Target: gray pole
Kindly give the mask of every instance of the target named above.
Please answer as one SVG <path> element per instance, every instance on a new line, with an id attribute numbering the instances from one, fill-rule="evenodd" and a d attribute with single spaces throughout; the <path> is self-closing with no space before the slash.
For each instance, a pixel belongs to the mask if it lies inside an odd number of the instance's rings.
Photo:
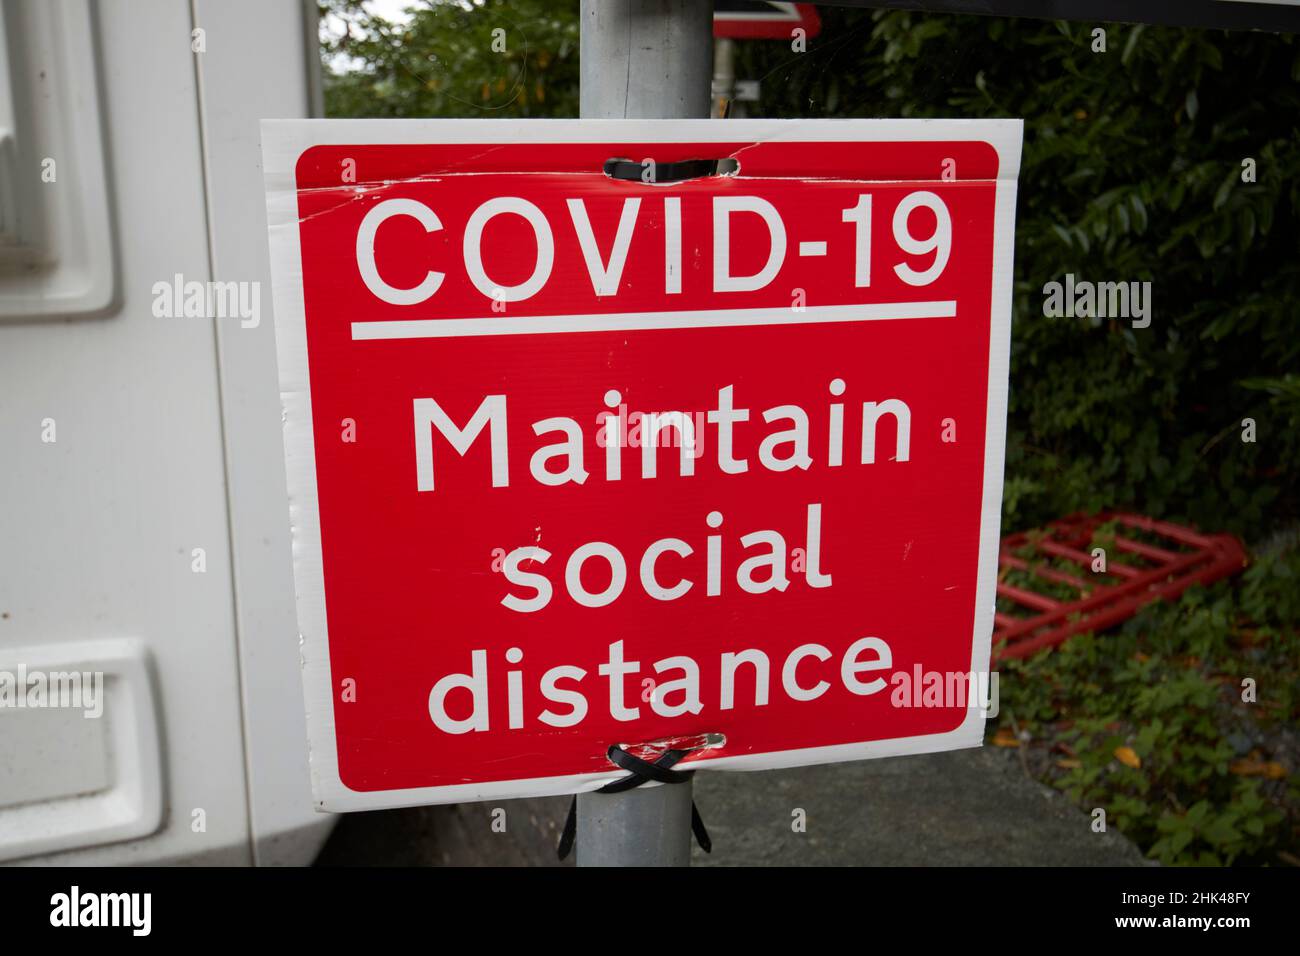
<path id="1" fill-rule="evenodd" d="M 729 115 L 735 116 L 735 110 L 728 111 L 735 93 L 735 41 L 729 38 L 718 38 L 715 43 L 714 52 L 714 72 L 712 86 L 713 96 L 712 113 L 717 118 L 725 118 Z"/>
<path id="2" fill-rule="evenodd" d="M 582 118 L 708 118 L 710 113 L 712 57 L 712 3 L 701 0 L 581 0 L 580 105 Z M 646 786 L 616 794 L 578 794 L 577 807 L 576 858 L 578 866 L 688 866 L 690 857 L 692 782 Z"/>
<path id="3" fill-rule="evenodd" d="M 577 806 L 576 861 L 579 866 L 654 866 L 658 867 L 689 866 L 691 843 L 691 812 L 694 785 L 690 781 L 679 784 L 648 785 L 615 794 L 579 793 Z"/>
<path id="4" fill-rule="evenodd" d="M 582 0 L 580 109 L 582 118 L 708 118 L 710 114 L 712 55 L 712 3 L 701 0 Z"/>

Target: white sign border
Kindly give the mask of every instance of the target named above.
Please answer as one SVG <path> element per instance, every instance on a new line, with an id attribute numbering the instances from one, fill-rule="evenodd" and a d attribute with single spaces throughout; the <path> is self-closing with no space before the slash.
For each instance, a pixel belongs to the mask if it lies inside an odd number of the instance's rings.
<path id="1" fill-rule="evenodd" d="M 326 619 L 295 178 L 296 163 L 304 151 L 316 145 L 357 145 L 630 142 L 838 142 L 976 141 L 991 144 L 999 159 L 995 207 L 990 343 L 983 494 L 971 672 L 988 671 L 993 624 L 1005 447 L 1016 193 L 1023 132 L 1022 120 L 871 119 L 763 120 L 549 120 L 463 119 L 423 120 L 263 120 L 261 123 L 271 265 L 299 633 L 313 789 L 317 810 L 335 812 L 567 794 L 593 790 L 627 774 L 617 771 L 381 791 L 352 791 L 339 778 Z M 985 721 L 976 707 L 956 730 L 938 734 L 728 757 L 703 757 L 689 761 L 692 769 L 763 770 L 980 746 Z"/>

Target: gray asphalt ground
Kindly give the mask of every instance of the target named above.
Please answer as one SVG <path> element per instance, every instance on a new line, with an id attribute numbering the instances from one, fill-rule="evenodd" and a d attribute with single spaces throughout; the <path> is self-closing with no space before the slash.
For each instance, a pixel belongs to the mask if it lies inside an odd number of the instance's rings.
<path id="1" fill-rule="evenodd" d="M 1027 777 L 1013 751 L 979 749 L 756 773 L 699 772 L 694 781 L 697 804 L 713 839 L 712 855 L 694 849 L 693 865 L 748 866 L 969 866 L 1140 866 L 1145 863 L 1137 849 L 1117 832 L 1094 833 L 1090 818 L 1060 794 Z M 318 860 L 318 865 L 560 866 L 554 851 L 570 802 L 569 797 L 348 814 L 342 820 Z M 503 808 L 505 832 L 493 831 L 494 810 Z M 795 810 L 804 810 L 805 832 L 794 832 Z"/>

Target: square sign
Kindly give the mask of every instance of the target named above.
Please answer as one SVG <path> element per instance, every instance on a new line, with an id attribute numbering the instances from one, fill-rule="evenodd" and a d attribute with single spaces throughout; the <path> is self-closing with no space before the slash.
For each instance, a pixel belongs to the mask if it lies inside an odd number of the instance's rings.
<path id="1" fill-rule="evenodd" d="M 802 30 L 804 37 L 810 39 L 820 34 L 821 22 L 814 5 L 809 3 L 775 2 L 767 0 L 714 0 L 713 30 L 715 38 L 760 39 L 793 39 L 796 30 Z"/>
<path id="2" fill-rule="evenodd" d="M 767 120 L 273 121 L 262 126 L 299 621 L 315 790 L 320 808 L 341 810 L 577 792 L 620 778 L 606 748 L 709 734 L 713 745 L 684 762 L 697 769 L 766 769 L 979 745 L 984 724 L 974 688 L 988 675 L 1002 484 L 1015 194 L 1022 132 L 1020 121 Z"/>

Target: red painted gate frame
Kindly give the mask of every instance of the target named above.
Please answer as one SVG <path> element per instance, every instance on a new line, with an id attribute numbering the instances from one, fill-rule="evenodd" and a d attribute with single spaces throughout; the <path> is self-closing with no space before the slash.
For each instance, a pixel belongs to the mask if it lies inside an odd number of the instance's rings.
<path id="1" fill-rule="evenodd" d="M 1246 553 L 1240 542 L 1230 534 L 1204 535 L 1186 527 L 1130 513 L 1104 512 L 1095 516 L 1073 515 L 1049 524 L 1043 538 L 1029 531 L 1005 537 L 1000 546 L 997 595 L 1040 613 L 1025 618 L 996 612 L 993 651 L 994 660 L 1022 658 L 1058 644 L 1077 633 L 1101 631 L 1135 614 L 1142 606 L 1158 599 L 1173 599 L 1195 584 L 1207 584 L 1239 572 L 1246 565 Z M 1193 550 L 1173 551 L 1116 534 L 1116 550 L 1155 563 L 1143 569 L 1109 560 L 1105 576 L 1123 578 L 1117 585 L 1088 581 L 1094 558 L 1086 549 L 1096 528 L 1109 522 L 1159 535 Z M 1079 589 L 1081 598 L 1065 602 L 1003 582 L 1001 573 L 1009 569 L 1025 571 L 1049 581 Z M 1079 565 L 1085 578 L 1036 563 L 1016 554 L 1031 546 L 1039 556 L 1063 558 Z"/>

